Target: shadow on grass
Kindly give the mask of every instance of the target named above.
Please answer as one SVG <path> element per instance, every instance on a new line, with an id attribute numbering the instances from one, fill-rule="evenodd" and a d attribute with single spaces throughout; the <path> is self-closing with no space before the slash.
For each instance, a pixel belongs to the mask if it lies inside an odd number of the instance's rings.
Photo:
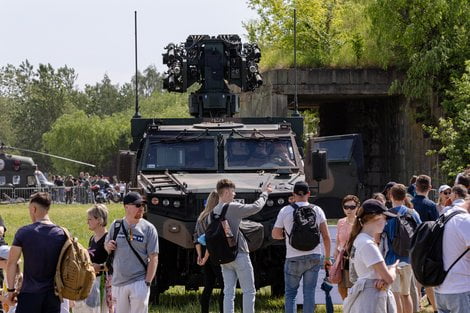
<path id="1" fill-rule="evenodd" d="M 160 296 L 160 304 L 151 307 L 150 312 L 153 313 L 168 313 L 185 312 L 196 313 L 200 312 L 199 298 L 200 292 L 192 291 L 185 291 L 183 287 L 173 287 Z M 269 313 L 280 313 L 284 312 L 284 297 L 272 297 L 269 286 L 258 290 L 256 295 L 255 310 L 256 312 Z M 217 297 L 219 294 L 219 289 L 215 289 L 211 301 L 210 312 L 219 312 L 217 301 Z M 242 312 L 242 292 L 237 288 L 235 303 L 235 312 Z M 325 313 L 325 305 L 318 305 L 315 313 Z M 342 312 L 342 306 L 335 306 L 335 312 Z"/>

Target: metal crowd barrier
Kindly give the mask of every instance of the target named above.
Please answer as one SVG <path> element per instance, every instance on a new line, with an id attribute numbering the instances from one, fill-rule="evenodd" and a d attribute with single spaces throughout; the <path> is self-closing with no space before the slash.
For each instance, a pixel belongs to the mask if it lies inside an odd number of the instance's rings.
<path id="1" fill-rule="evenodd" d="M 29 187 L 25 188 L 5 187 L 0 187 L 0 201 L 4 203 L 16 203 L 27 202 L 32 193 L 39 192 L 49 192 L 54 203 L 76 203 L 85 204 L 94 203 L 94 193 L 88 188 L 80 186 L 68 187 L 62 187 L 54 186 L 52 187 Z"/>

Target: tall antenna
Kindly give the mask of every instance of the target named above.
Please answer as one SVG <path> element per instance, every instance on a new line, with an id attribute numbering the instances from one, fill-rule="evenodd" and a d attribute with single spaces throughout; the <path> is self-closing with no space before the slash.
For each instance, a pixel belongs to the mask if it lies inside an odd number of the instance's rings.
<path id="1" fill-rule="evenodd" d="M 299 117 L 300 115 L 299 111 L 298 110 L 298 85 L 297 64 L 297 57 L 296 59 L 297 51 L 297 32 L 296 28 L 297 22 L 296 12 L 296 8 L 294 8 L 294 62 L 295 84 L 294 105 L 295 106 L 294 113 L 291 115 L 294 117 Z"/>
<path id="2" fill-rule="evenodd" d="M 141 116 L 139 112 L 139 104 L 138 85 L 138 68 L 137 49 L 137 11 L 134 12 L 135 28 L 135 113 L 133 117 L 134 118 L 140 118 Z"/>

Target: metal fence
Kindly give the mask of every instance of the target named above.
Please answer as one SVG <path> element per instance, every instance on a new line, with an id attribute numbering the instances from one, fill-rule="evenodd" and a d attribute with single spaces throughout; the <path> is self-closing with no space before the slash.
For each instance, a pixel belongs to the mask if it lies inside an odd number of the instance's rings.
<path id="1" fill-rule="evenodd" d="M 0 187 L 0 201 L 4 202 L 17 203 L 26 202 L 33 193 L 42 191 L 51 193 L 53 203 L 78 203 L 82 204 L 93 203 L 95 202 L 95 194 L 88 188 L 80 186 L 72 187 L 61 187 L 55 186 L 53 187 L 32 187 L 24 188 L 4 187 Z"/>

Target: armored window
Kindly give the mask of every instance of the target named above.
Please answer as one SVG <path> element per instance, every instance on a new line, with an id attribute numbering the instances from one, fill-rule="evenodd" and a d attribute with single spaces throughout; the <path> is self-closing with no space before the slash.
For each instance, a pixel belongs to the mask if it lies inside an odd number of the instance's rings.
<path id="1" fill-rule="evenodd" d="M 30 175 L 28 176 L 27 177 L 27 185 L 30 186 L 36 186 L 36 177 L 31 175 Z"/>
<path id="2" fill-rule="evenodd" d="M 323 141 L 315 142 L 312 149 L 316 150 L 319 149 L 327 151 L 327 158 L 329 162 L 349 162 L 351 158 L 354 139 L 352 137 L 347 139 L 334 139 Z"/>
<path id="3" fill-rule="evenodd" d="M 164 141 L 165 140 L 151 142 L 147 147 L 142 168 L 144 170 L 162 170 L 166 169 L 171 170 L 182 170 L 180 171 L 196 169 L 216 169 L 216 156 L 217 150 L 215 147 L 215 140 L 211 138 L 212 139 L 203 139 L 182 141 L 184 140 Z"/>
<path id="4" fill-rule="evenodd" d="M 14 175 L 12 179 L 13 186 L 14 185 L 19 185 L 21 180 L 19 175 Z"/>
<path id="5" fill-rule="evenodd" d="M 228 139 L 226 142 L 225 159 L 226 168 L 240 169 L 244 168 L 251 169 L 276 169 L 280 167 L 296 167 L 296 161 L 293 147 L 291 141 L 288 139 L 275 139 Z"/>
<path id="6" fill-rule="evenodd" d="M 7 184 L 6 183 L 6 177 L 4 176 L 0 176 L 0 186 L 3 185 Z"/>

